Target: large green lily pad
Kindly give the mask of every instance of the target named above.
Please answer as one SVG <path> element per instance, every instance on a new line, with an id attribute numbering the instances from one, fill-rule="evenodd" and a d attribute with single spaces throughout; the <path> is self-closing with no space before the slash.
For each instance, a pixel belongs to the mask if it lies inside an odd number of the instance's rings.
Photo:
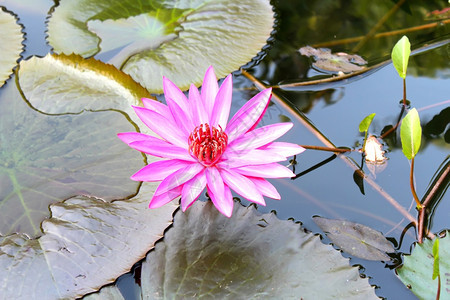
<path id="1" fill-rule="evenodd" d="M 127 198 L 137 193 L 138 183 L 129 180 L 130 168 L 135 169 L 144 165 L 142 156 L 130 150 L 117 140 L 116 132 L 135 129 L 122 113 L 114 111 L 87 112 L 77 115 L 65 115 L 51 116 L 40 113 L 30 108 L 22 97 L 14 84 L 5 87 L 2 91 L 0 99 L 0 124 L 2 129 L 0 133 L 0 234 L 4 235 L 16 232 L 24 233 L 32 237 L 41 235 L 40 223 L 49 216 L 48 205 L 78 195 L 90 195 L 109 200 Z"/>
<path id="2" fill-rule="evenodd" d="M 2 86 L 12 73 L 13 68 L 15 67 L 22 51 L 23 51 L 23 47 L 22 43 L 24 38 L 22 31 L 22 27 L 18 24 L 15 16 L 5 10 L 4 8 L 0 6 L 0 75 L 0 87 Z"/>
<path id="3" fill-rule="evenodd" d="M 78 1 L 62 0 L 54 9 L 48 23 L 48 41 L 57 53 L 76 53 L 86 57 L 107 52 L 112 62 L 152 92 L 162 92 L 162 77 L 166 76 L 182 89 L 187 89 L 191 83 L 201 85 L 205 70 L 213 64 L 217 76 L 222 77 L 250 61 L 265 45 L 273 29 L 273 10 L 268 0 L 244 0 L 240 1 L 224 0 L 190 1 L 156 0 L 84 0 Z"/>
<path id="4" fill-rule="evenodd" d="M 73 299 L 98 290 L 101 286 L 113 282 L 118 276 L 129 271 L 133 264 L 144 256 L 162 236 L 164 229 L 171 224 L 172 214 L 178 205 L 171 203 L 154 210 L 148 209 L 148 201 L 156 188 L 155 184 L 144 184 L 138 196 L 131 199 L 109 203 L 97 198 L 77 197 L 50 206 L 52 217 L 42 223 L 43 235 L 37 239 L 30 239 L 24 234 L 0 237 L 0 287 L 2 299 Z"/>
<path id="5" fill-rule="evenodd" d="M 436 296 L 438 288 L 438 278 L 433 280 L 433 265 L 434 261 L 433 252 L 433 244 L 434 240 L 424 239 L 423 244 L 416 244 L 411 254 L 412 255 L 405 255 L 403 265 L 396 269 L 396 271 L 401 281 L 420 299 L 436 299 Z M 440 290 L 440 300 L 446 300 L 450 299 L 450 231 L 446 230 L 446 237 L 440 239 L 439 244 L 439 265 L 441 285 Z"/>
<path id="6" fill-rule="evenodd" d="M 173 227 L 168 230 L 163 241 L 156 246 L 143 263 L 141 274 L 142 299 L 184 299 L 205 297 L 216 299 L 378 299 L 367 278 L 361 278 L 357 267 L 350 266 L 349 261 L 331 246 L 323 244 L 318 236 L 304 231 L 301 226 L 290 221 L 281 221 L 273 214 L 260 215 L 253 207 L 245 208 L 241 205 L 235 205 L 232 217 L 227 218 L 220 214 L 211 202 L 196 201 L 185 213 L 180 212 L 175 215 Z"/>

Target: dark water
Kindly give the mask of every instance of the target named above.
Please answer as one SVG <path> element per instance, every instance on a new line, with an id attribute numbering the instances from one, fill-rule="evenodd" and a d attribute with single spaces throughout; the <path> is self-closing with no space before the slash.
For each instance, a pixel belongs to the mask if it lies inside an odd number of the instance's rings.
<path id="1" fill-rule="evenodd" d="M 310 69 L 310 60 L 297 52 L 298 48 L 306 45 L 329 44 L 333 52 L 351 52 L 355 50 L 372 65 L 388 59 L 393 46 L 402 34 L 393 34 L 378 38 L 373 37 L 363 44 L 357 42 L 332 44 L 342 39 L 366 35 L 393 5 L 392 1 L 326 1 L 283 1 L 275 3 L 278 16 L 278 27 L 270 49 L 262 61 L 248 70 L 257 79 L 269 85 L 306 81 L 322 74 Z M 262 122 L 269 124 L 289 119 L 296 125 L 282 140 L 305 145 L 324 145 L 299 119 L 308 118 L 319 132 L 337 146 L 356 148 L 363 142 L 363 135 L 357 131 L 359 123 L 366 115 L 375 112 L 376 116 L 370 130 L 372 134 L 378 135 L 386 125 L 395 124 L 400 110 L 399 102 L 402 97 L 402 82 L 391 63 L 358 77 L 323 85 L 284 89 L 274 89 L 274 93 L 284 99 L 293 109 L 288 109 L 274 100 Z M 280 219 L 292 218 L 303 223 L 304 227 L 315 233 L 322 233 L 312 220 L 312 216 L 317 215 L 329 218 L 341 218 L 369 226 L 380 231 L 400 244 L 398 252 L 409 253 L 416 236 L 413 229 L 406 231 L 402 240 L 404 228 L 410 223 L 377 190 L 365 183 L 363 195 L 353 180 L 353 169 L 349 167 L 346 158 L 339 157 L 332 159 L 332 153 L 309 150 L 297 157 L 296 173 L 301 172 L 329 158 L 328 163 L 294 180 L 273 180 L 282 197 L 281 201 L 267 200 L 267 206 L 257 209 L 264 213 L 275 210 Z M 413 107 L 417 107 L 423 125 L 450 105 L 449 90 L 450 65 L 449 61 L 450 45 L 444 44 L 411 57 L 407 79 L 407 97 Z M 415 206 L 409 187 L 409 163 L 402 153 L 399 141 L 388 140 L 386 146 L 388 160 L 383 169 L 373 173 L 365 166 L 364 170 L 383 191 L 387 193 L 416 218 Z M 45 17 L 53 2 L 41 0 L 32 5 L 28 1 L 0 1 L 0 5 L 4 5 L 18 14 L 27 34 L 25 58 L 31 55 L 44 55 L 51 50 L 45 41 Z M 416 187 L 419 198 L 423 196 L 440 165 L 449 155 L 450 145 L 441 138 L 426 138 L 416 159 L 415 171 Z M 360 272 L 370 277 L 370 284 L 378 286 L 377 295 L 391 299 L 415 299 L 414 295 L 404 286 L 391 269 L 392 263 L 373 262 L 351 257 L 350 264 L 363 266 Z M 377 32 L 389 32 L 393 30 L 418 26 L 424 23 L 424 12 L 445 7 L 445 1 L 409 1 L 383 24 Z M 414 49 L 449 38 L 449 25 L 439 23 L 433 28 L 414 31 L 407 33 Z M 252 82 L 241 74 L 234 76 L 234 90 L 232 113 L 238 110 L 256 91 Z M 449 227 L 450 199 L 446 193 L 434 211 L 431 227 L 431 232 L 438 232 Z M 130 273 L 118 279 L 117 283 L 127 299 L 133 299 L 138 287 L 134 284 L 134 275 Z M 354 152 L 346 156 L 360 164 L 361 155 Z M 330 242 L 324 237 L 325 244 Z"/>

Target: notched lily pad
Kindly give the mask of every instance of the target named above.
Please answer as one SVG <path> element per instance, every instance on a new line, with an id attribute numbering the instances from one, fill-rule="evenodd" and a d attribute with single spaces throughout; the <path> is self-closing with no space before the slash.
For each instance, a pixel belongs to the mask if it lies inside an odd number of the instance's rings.
<path id="1" fill-rule="evenodd" d="M 234 211 L 231 218 L 227 218 L 220 214 L 211 202 L 196 201 L 185 213 L 179 212 L 175 215 L 173 227 L 168 230 L 163 241 L 157 244 L 154 251 L 150 252 L 143 264 L 141 274 L 142 299 L 200 298 L 204 296 L 217 299 L 315 299 L 320 291 L 320 299 L 378 299 L 369 283 L 367 278 L 361 278 L 358 269 L 349 265 L 349 261 L 329 245 L 324 245 L 318 236 L 304 232 L 299 224 L 288 221 L 281 221 L 273 214 L 260 215 L 253 207 L 246 208 L 241 205 L 234 205 Z"/>
<path id="2" fill-rule="evenodd" d="M 140 168 L 144 164 L 142 155 L 134 153 L 117 140 L 117 132 L 136 129 L 123 114 L 116 111 L 87 112 L 77 115 L 67 115 L 49 116 L 32 109 L 25 102 L 14 84 L 10 84 L 2 89 L 0 97 L 0 177 L 0 234 L 5 235 L 17 232 L 25 233 L 32 237 L 41 234 L 40 224 L 49 214 L 48 205 L 77 195 L 90 195 L 109 200 L 127 198 L 137 193 L 139 184 L 129 180 L 130 169 Z"/>
<path id="3" fill-rule="evenodd" d="M 400 279 L 406 286 L 410 287 L 411 291 L 420 299 L 436 299 L 436 297 L 438 286 L 438 278 L 433 280 L 433 265 L 434 261 L 433 252 L 433 244 L 434 240 L 424 239 L 423 244 L 416 244 L 411 254 L 412 255 L 405 255 L 403 265 L 397 268 L 396 271 Z M 450 299 L 450 231 L 445 231 L 445 237 L 439 239 L 439 267 L 441 284 L 440 291 L 440 299 Z"/>
<path id="4" fill-rule="evenodd" d="M 0 87 L 2 86 L 12 73 L 13 68 L 17 65 L 17 60 L 19 59 L 24 47 L 22 43 L 24 39 L 22 31 L 22 26 L 17 23 L 16 17 L 12 14 L 6 11 L 4 7 L 0 6 L 0 76 Z"/>
<path id="5" fill-rule="evenodd" d="M 389 261 L 390 257 L 385 253 L 393 253 L 395 250 L 390 242 L 384 237 L 382 233 L 364 225 L 343 220 L 335 220 L 316 216 L 313 219 L 316 224 L 323 230 L 333 243 L 343 251 L 360 258 L 371 260 Z"/>
<path id="6" fill-rule="evenodd" d="M 237 2 L 232 0 L 200 1 L 146 0 L 142 1 L 128 0 L 99 0 L 94 2 L 90 0 L 73 1 L 63 0 L 54 9 L 48 23 L 48 41 L 57 53 L 76 53 L 86 57 L 111 51 L 119 52 L 111 61 L 152 92 L 158 93 L 162 92 L 162 77 L 166 76 L 182 89 L 188 89 L 191 83 L 201 85 L 204 72 L 210 65 L 214 66 L 217 76 L 222 77 L 247 63 L 261 51 L 273 29 L 273 10 L 268 0 L 245 0 Z"/>
<path id="7" fill-rule="evenodd" d="M 177 208 L 176 204 L 170 203 L 161 208 L 152 210 L 148 209 L 148 201 L 156 189 L 156 184 L 144 183 L 138 195 L 132 199 L 117 201 L 110 203 L 97 198 L 77 197 L 50 206 L 52 217 L 42 223 L 43 235 L 37 239 L 30 239 L 24 234 L 0 237 L 0 291 L 3 299 L 16 299 L 18 294 L 23 299 L 74 299 L 95 291 L 104 285 L 113 282 L 118 276 L 129 271 L 135 262 L 142 259 L 145 255 L 162 236 L 165 229 L 171 224 L 173 211 Z M 116 291 L 107 291 L 103 295 L 118 295 Z"/>
<path id="8" fill-rule="evenodd" d="M 118 70 L 113 66 L 94 59 L 85 59 L 78 55 L 54 55 L 49 54 L 42 58 L 34 57 L 22 62 L 18 71 L 20 87 L 26 98 L 34 108 L 48 114 L 54 114 L 79 113 L 85 111 L 95 111 L 111 109 L 118 109 L 124 111 L 128 111 L 131 105 L 140 105 L 141 97 L 150 97 L 148 91 L 138 84 L 128 75 Z"/>
<path id="9" fill-rule="evenodd" d="M 360 56 L 355 54 L 351 55 L 346 53 L 341 52 L 333 54 L 330 49 L 323 48 L 317 49 L 310 46 L 306 46 L 299 49 L 300 54 L 310 57 L 314 58 L 313 67 L 323 72 L 329 72 L 336 73 L 340 72 L 345 73 L 350 73 L 363 70 L 365 67 L 363 66 L 368 63 Z"/>

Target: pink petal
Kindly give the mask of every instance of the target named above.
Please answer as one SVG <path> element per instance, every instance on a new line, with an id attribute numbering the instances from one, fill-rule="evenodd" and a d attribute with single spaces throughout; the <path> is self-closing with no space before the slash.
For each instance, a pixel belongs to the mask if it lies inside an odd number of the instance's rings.
<path id="1" fill-rule="evenodd" d="M 266 206 L 265 202 L 261 194 L 257 189 L 255 185 L 251 180 L 244 176 L 236 172 L 229 170 L 221 169 L 219 171 L 225 184 L 235 191 L 240 195 L 248 200 L 261 205 Z"/>
<path id="2" fill-rule="evenodd" d="M 210 167 L 206 169 L 207 189 L 208 193 L 212 201 L 218 210 L 227 217 L 231 217 L 233 209 L 233 201 L 232 197 L 231 192 L 226 184 L 225 186 L 219 171 L 214 167 Z"/>
<path id="3" fill-rule="evenodd" d="M 192 131 L 193 131 L 195 127 L 192 121 L 192 117 L 190 116 L 190 112 L 189 110 L 185 111 L 183 111 L 179 105 L 169 97 L 166 97 L 166 102 L 167 102 L 175 123 L 178 127 L 178 128 L 182 130 L 185 136 L 189 136 Z"/>
<path id="4" fill-rule="evenodd" d="M 196 162 L 197 160 L 193 158 L 186 149 L 175 146 L 165 141 L 155 137 L 148 136 L 146 140 L 140 140 L 130 143 L 129 146 L 137 150 L 154 156 L 167 158 L 178 159 L 189 161 Z"/>
<path id="5" fill-rule="evenodd" d="M 188 149 L 188 138 L 178 127 L 163 116 L 151 110 L 145 108 L 139 107 L 133 107 L 135 111 L 138 116 L 144 123 L 148 127 L 161 137 L 170 143 L 179 147 L 183 148 Z"/>
<path id="6" fill-rule="evenodd" d="M 296 175 L 290 170 L 290 169 L 281 165 L 277 163 L 269 163 L 271 164 L 257 165 L 251 165 L 232 169 L 235 171 L 243 175 L 248 176 L 256 177 L 271 178 L 286 178 L 284 177 L 290 178 Z"/>
<path id="7" fill-rule="evenodd" d="M 277 123 L 258 128 L 248 132 L 239 138 L 236 139 L 231 143 L 227 146 L 235 150 L 241 150 L 245 149 L 248 150 L 258 148 L 272 142 L 286 133 L 294 125 L 291 123 Z"/>
<path id="8" fill-rule="evenodd" d="M 263 178 L 253 177 L 246 177 L 253 182 L 260 193 L 265 196 L 273 199 L 280 200 L 281 198 L 280 194 L 278 192 L 274 186 L 269 182 Z"/>
<path id="9" fill-rule="evenodd" d="M 211 117 L 214 105 L 215 99 L 219 89 L 217 79 L 214 73 L 214 69 L 211 65 L 207 70 L 205 75 L 204 78 L 201 90 L 201 97 L 203 104 L 203 105 L 208 116 Z"/>
<path id="10" fill-rule="evenodd" d="M 201 124 L 209 123 L 209 118 L 205 110 L 205 108 L 201 99 L 201 97 L 197 88 L 195 85 L 191 84 L 189 92 L 189 102 L 194 125 L 198 126 Z"/>
<path id="11" fill-rule="evenodd" d="M 149 208 L 157 208 L 162 206 L 168 203 L 181 195 L 182 187 L 183 186 L 177 186 L 175 188 L 160 195 L 153 195 L 152 199 L 151 199 L 149 204 Z"/>
<path id="12" fill-rule="evenodd" d="M 216 127 L 221 126 L 222 129 L 225 129 L 228 121 L 229 115 L 232 99 L 232 93 L 233 89 L 232 82 L 232 77 L 230 73 L 226 78 L 221 85 L 219 90 L 215 98 L 215 102 L 213 110 L 210 119 L 210 125 Z"/>
<path id="13" fill-rule="evenodd" d="M 244 105 L 232 118 L 228 124 L 225 132 L 227 132 L 229 144 L 235 139 L 246 133 L 248 131 L 254 128 L 261 119 L 267 108 L 269 101 L 271 97 L 271 88 L 262 91 L 255 96 Z"/>
<path id="14" fill-rule="evenodd" d="M 145 140 L 150 136 L 148 135 L 136 132 L 126 132 L 124 133 L 118 133 L 117 136 L 124 142 L 129 145 L 132 142 Z"/>
<path id="15" fill-rule="evenodd" d="M 182 160 L 173 159 L 169 160 L 164 160 L 158 161 L 151 163 L 144 167 L 134 174 L 131 178 L 132 180 L 141 181 L 151 182 L 158 181 L 162 181 L 168 176 L 182 168 L 186 167 L 186 165 L 190 163 Z"/>
<path id="16" fill-rule="evenodd" d="M 182 91 L 173 83 L 168 79 L 165 77 L 163 77 L 163 85 L 164 95 L 166 99 L 169 98 L 176 102 L 181 109 L 185 111 L 188 111 L 189 107 L 187 98 L 186 97 Z"/>
<path id="17" fill-rule="evenodd" d="M 142 98 L 141 101 L 142 101 L 145 108 L 152 110 L 158 113 L 168 119 L 174 122 L 172 114 L 168 106 L 155 100 L 147 98 Z"/>
<path id="18" fill-rule="evenodd" d="M 202 171 L 205 167 L 198 163 L 187 164 L 184 168 L 180 169 L 167 177 L 160 184 L 155 192 L 155 195 L 159 195 L 165 193 L 170 190 L 178 186 L 180 186 L 194 177 Z"/>
<path id="19" fill-rule="evenodd" d="M 306 149 L 296 144 L 281 142 L 274 142 L 259 148 L 259 149 L 277 153 L 286 157 L 289 157 L 298 154 L 302 153 Z"/>
<path id="20" fill-rule="evenodd" d="M 181 203 L 181 207 L 183 212 L 194 203 L 194 202 L 199 196 L 206 186 L 207 180 L 206 181 L 205 171 L 200 171 L 202 172 L 198 173 L 195 177 L 188 181 L 183 185 Z"/>
<path id="21" fill-rule="evenodd" d="M 267 151 L 257 149 L 249 151 L 240 151 L 234 152 L 231 150 L 227 149 L 225 153 L 222 156 L 221 160 L 218 164 L 219 167 L 228 169 L 231 168 L 235 168 L 250 165 L 258 165 L 271 163 L 285 161 L 286 157 L 282 155 L 275 153 Z"/>

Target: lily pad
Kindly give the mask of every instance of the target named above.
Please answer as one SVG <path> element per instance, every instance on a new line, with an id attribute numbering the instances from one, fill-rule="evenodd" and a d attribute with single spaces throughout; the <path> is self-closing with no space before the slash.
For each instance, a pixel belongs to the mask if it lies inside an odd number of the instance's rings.
<path id="1" fill-rule="evenodd" d="M 355 54 L 351 55 L 346 53 L 338 53 L 332 54 L 331 50 L 324 48 L 316 49 L 310 46 L 306 46 L 299 49 L 300 54 L 310 57 L 314 58 L 313 66 L 320 71 L 337 73 L 338 72 L 349 73 L 363 70 L 367 62 L 360 56 Z"/>
<path id="2" fill-rule="evenodd" d="M 371 228 L 364 225 L 343 220 L 335 220 L 314 216 L 314 221 L 327 235 L 333 243 L 343 251 L 360 258 L 371 260 L 389 261 L 390 257 L 385 253 L 393 253 L 395 250 L 392 245 L 383 235 L 383 234 Z"/>
<path id="3" fill-rule="evenodd" d="M 223 77 L 251 60 L 265 46 L 273 28 L 274 18 L 272 8 L 268 0 L 244 0 L 240 1 L 224 0 L 191 1 L 157 0 L 138 1 L 134 0 L 90 0 L 74 1 L 62 0 L 54 9 L 48 23 L 48 41 L 57 53 L 76 53 L 86 57 L 107 52 L 115 52 L 116 56 L 112 58 L 112 62 L 152 92 L 158 93 L 162 92 L 162 77 L 166 76 L 182 89 L 188 89 L 191 83 L 201 85 L 204 72 L 210 65 L 214 66 L 217 77 Z"/>
<path id="4" fill-rule="evenodd" d="M 425 239 L 422 244 L 416 244 L 411 254 L 412 255 L 405 255 L 403 265 L 396 269 L 396 271 L 401 281 L 420 299 L 436 299 L 436 295 L 438 288 L 438 278 L 433 280 L 433 266 L 434 262 L 433 251 L 433 240 Z M 440 299 L 450 299 L 450 231 L 447 230 L 444 238 L 441 238 L 439 244 L 439 265 L 441 285 L 440 290 Z"/>
<path id="5" fill-rule="evenodd" d="M 2 86 L 6 81 L 12 73 L 13 68 L 17 65 L 17 61 L 20 57 L 21 52 L 23 51 L 23 47 L 22 43 L 24 39 L 21 25 L 17 24 L 17 20 L 15 16 L 8 12 L 2 7 L 0 6 L 0 77 L 0 86 Z"/>
<path id="6" fill-rule="evenodd" d="M 171 203 L 155 210 L 148 209 L 148 203 L 157 185 L 144 183 L 138 195 L 130 200 L 123 200 L 110 203 L 97 198 L 77 197 L 50 206 L 52 217 L 42 223 L 43 235 L 37 239 L 31 239 L 22 234 L 0 237 L 0 288 L 3 299 L 17 299 L 18 294 L 23 299 L 73 299 L 98 290 L 101 286 L 113 282 L 118 276 L 129 271 L 133 264 L 144 256 L 162 236 L 165 229 L 171 224 L 173 212 L 178 205 Z"/>
<path id="7" fill-rule="evenodd" d="M 281 221 L 273 214 L 260 215 L 253 207 L 246 208 L 241 205 L 234 205 L 234 211 L 231 218 L 225 217 L 217 211 L 212 203 L 196 201 L 185 213 L 179 212 L 175 215 L 173 227 L 167 232 L 163 241 L 157 244 L 154 250 L 149 253 L 142 266 L 141 277 L 142 299 L 181 299 L 205 297 L 219 299 L 316 299 L 320 292 L 320 299 L 378 299 L 367 278 L 361 278 L 357 267 L 350 266 L 349 261 L 329 245 L 324 245 L 318 236 L 304 231 L 299 224 L 288 221 Z"/>
<path id="8" fill-rule="evenodd" d="M 128 198 L 137 193 L 139 183 L 129 180 L 131 164 L 136 168 L 143 166 L 143 157 L 134 153 L 117 140 L 116 133 L 125 129 L 134 130 L 133 126 L 122 113 L 115 111 L 86 112 L 78 115 L 65 115 L 51 116 L 40 113 L 30 108 L 24 100 L 14 84 L 3 87 L 0 99 L 0 150 L 0 183 L 0 234 L 5 235 L 17 232 L 24 233 L 32 237 L 41 235 L 40 223 L 49 216 L 48 205 L 78 195 L 89 195 L 103 198 L 107 201 Z"/>
<path id="9" fill-rule="evenodd" d="M 118 109 L 124 111 L 131 111 L 131 105 L 141 105 L 140 98 L 145 97 L 150 97 L 149 93 L 129 76 L 118 70 L 113 66 L 94 59 L 85 59 L 77 55 L 48 55 L 42 58 L 34 57 L 22 62 L 18 71 L 20 88 L 33 107 L 47 114 L 78 114 L 84 111 L 98 111 L 110 109 Z"/>

